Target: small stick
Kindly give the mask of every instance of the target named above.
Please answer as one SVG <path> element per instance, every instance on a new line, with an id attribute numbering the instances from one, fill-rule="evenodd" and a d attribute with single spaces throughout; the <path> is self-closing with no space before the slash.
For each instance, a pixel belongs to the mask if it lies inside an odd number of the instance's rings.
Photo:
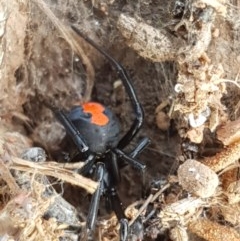
<path id="1" fill-rule="evenodd" d="M 129 222 L 129 226 L 131 226 L 141 214 L 146 208 L 151 201 L 153 196 L 152 193 L 143 204 L 138 211 L 133 219 Z"/>
<path id="2" fill-rule="evenodd" d="M 54 165 L 49 165 L 49 163 L 35 163 L 31 162 L 15 157 L 10 157 L 13 164 L 10 166 L 10 170 L 11 169 L 28 172 L 32 173 L 36 173 L 36 171 L 43 175 L 51 176 L 64 181 L 83 188 L 88 192 L 92 194 L 93 193 L 94 193 L 98 185 L 98 183 L 77 173 L 67 169 L 60 167 L 54 163 Z"/>

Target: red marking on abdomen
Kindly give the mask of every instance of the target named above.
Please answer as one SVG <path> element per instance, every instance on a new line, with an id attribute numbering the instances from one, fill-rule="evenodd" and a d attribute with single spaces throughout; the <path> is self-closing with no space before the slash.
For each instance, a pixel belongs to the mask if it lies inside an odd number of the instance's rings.
<path id="1" fill-rule="evenodd" d="M 108 116 L 103 113 L 105 109 L 105 107 L 98 103 L 94 102 L 87 102 L 82 105 L 84 113 L 90 113 L 92 115 L 91 119 L 91 123 L 101 126 L 102 126 L 106 125 L 109 121 L 109 120 Z"/>

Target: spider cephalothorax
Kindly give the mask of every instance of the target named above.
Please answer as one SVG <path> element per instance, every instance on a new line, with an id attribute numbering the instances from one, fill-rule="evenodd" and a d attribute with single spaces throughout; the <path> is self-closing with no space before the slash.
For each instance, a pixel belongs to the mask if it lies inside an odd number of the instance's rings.
<path id="1" fill-rule="evenodd" d="M 108 150 L 116 147 L 119 141 L 120 137 L 120 125 L 118 120 L 113 112 L 109 108 L 105 107 L 99 103 L 93 102 L 87 102 L 80 106 L 76 106 L 70 111 L 68 115 L 72 122 L 81 133 L 88 146 L 91 153 L 95 153 L 100 155 L 104 153 Z"/>

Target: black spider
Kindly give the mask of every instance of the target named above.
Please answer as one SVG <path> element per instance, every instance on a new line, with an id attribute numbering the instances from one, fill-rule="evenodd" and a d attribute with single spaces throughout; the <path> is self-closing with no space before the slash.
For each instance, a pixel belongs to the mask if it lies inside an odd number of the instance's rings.
<path id="1" fill-rule="evenodd" d="M 137 97 L 129 77 L 125 70 L 120 64 L 80 31 L 77 27 L 72 26 L 73 30 L 107 58 L 116 69 L 119 76 L 120 77 L 129 96 L 135 113 L 135 119 L 132 125 L 126 134 L 120 139 L 120 128 L 119 121 L 111 110 L 99 103 L 93 102 L 88 102 L 78 106 L 74 106 L 70 112 L 66 112 L 49 104 L 48 106 L 54 113 L 59 122 L 63 125 L 66 130 L 67 135 L 73 140 L 80 153 L 85 156 L 85 165 L 78 171 L 83 175 L 88 175 L 94 171 L 93 177 L 100 183 L 92 197 L 86 224 L 88 234 L 94 230 L 101 196 L 105 196 L 108 209 L 114 211 L 120 223 L 120 240 L 124 241 L 127 240 L 129 232 L 128 222 L 124 213 L 121 202 L 115 189 L 120 181 L 120 170 L 126 163 L 143 172 L 146 167 L 134 158 L 149 144 L 149 138 L 143 138 L 130 153 L 125 153 L 123 150 L 131 141 L 139 131 L 143 123 L 144 115 L 142 107 Z M 133 229 L 140 233 L 144 231 L 140 227 L 139 222 Z"/>

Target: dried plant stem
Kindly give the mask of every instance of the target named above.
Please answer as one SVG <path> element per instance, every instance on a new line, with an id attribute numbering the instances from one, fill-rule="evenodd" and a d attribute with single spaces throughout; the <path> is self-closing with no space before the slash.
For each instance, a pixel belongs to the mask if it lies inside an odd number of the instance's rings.
<path id="1" fill-rule="evenodd" d="M 9 168 L 12 169 L 26 172 L 35 173 L 37 172 L 43 175 L 55 177 L 56 178 L 80 187 L 85 189 L 86 191 L 90 193 L 94 193 L 97 187 L 98 183 L 97 183 L 70 170 L 69 170 L 57 165 L 57 163 L 35 163 L 27 161 L 24 160 L 16 157 L 12 157 L 11 160 L 13 164 Z"/>
<path id="2" fill-rule="evenodd" d="M 156 201 L 157 198 L 167 189 L 171 186 L 169 182 L 168 184 L 167 184 L 163 187 L 156 193 L 154 195 L 151 200 L 152 204 L 155 200 Z"/>

